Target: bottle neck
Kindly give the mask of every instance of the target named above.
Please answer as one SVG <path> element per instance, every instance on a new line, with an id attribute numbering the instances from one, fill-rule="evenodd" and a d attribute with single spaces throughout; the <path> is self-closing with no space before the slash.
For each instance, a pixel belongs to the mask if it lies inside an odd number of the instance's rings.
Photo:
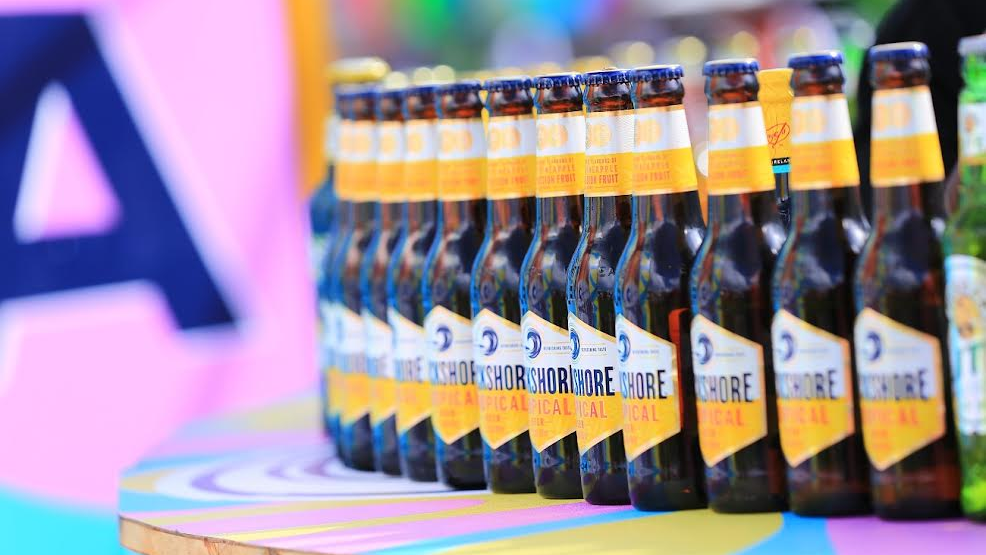
<path id="1" fill-rule="evenodd" d="M 633 199 L 634 219 L 635 225 L 641 230 L 650 226 L 658 226 L 665 222 L 674 222 L 680 227 L 692 226 L 697 227 L 704 226 L 698 192 L 694 190 L 684 192 L 647 195 L 634 195 Z"/>
<path id="2" fill-rule="evenodd" d="M 491 234 L 501 230 L 513 228 L 520 226 L 532 229 L 534 219 L 535 201 L 534 197 L 522 197 L 520 198 L 488 200 L 487 232 Z"/>
<path id="3" fill-rule="evenodd" d="M 414 232 L 426 226 L 434 223 L 436 217 L 437 207 L 435 201 L 416 201 L 405 204 L 406 226 L 406 231 L 409 233 Z"/>
<path id="4" fill-rule="evenodd" d="M 538 226 L 545 231 L 555 228 L 570 226 L 577 230 L 582 221 L 583 196 L 579 195 L 570 196 L 542 197 L 537 198 L 537 212 Z"/>
<path id="5" fill-rule="evenodd" d="M 350 210 L 352 226 L 354 230 L 366 230 L 376 225 L 376 213 L 378 203 L 372 202 L 361 202 L 352 202 Z"/>
<path id="6" fill-rule="evenodd" d="M 397 228 L 401 223 L 404 203 L 398 202 L 378 202 L 376 212 L 376 220 L 381 231 L 390 231 Z"/>
<path id="7" fill-rule="evenodd" d="M 632 218 L 631 195 L 618 195 L 616 196 L 585 196 L 585 210 L 583 220 L 583 229 L 603 227 L 616 222 L 621 223 L 629 227 Z"/>
<path id="8" fill-rule="evenodd" d="M 485 229 L 486 209 L 486 199 L 478 199 L 447 201 L 440 201 L 441 219 L 441 226 L 443 231 L 447 232 L 465 227 L 473 227 L 480 230 Z"/>
<path id="9" fill-rule="evenodd" d="M 759 191 L 761 192 L 718 195 L 709 195 L 708 200 L 708 222 L 710 227 L 716 224 L 724 224 L 742 221 L 748 221 L 777 219 L 777 206 L 774 191 Z M 760 218 L 755 218 L 753 214 L 759 214 Z"/>

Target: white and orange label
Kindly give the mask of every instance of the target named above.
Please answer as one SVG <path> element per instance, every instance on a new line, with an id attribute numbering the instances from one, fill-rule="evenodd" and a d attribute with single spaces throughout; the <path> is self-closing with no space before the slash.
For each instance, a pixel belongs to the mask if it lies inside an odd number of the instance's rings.
<path id="1" fill-rule="evenodd" d="M 632 460 L 681 431 L 681 402 L 677 349 L 673 343 L 660 338 L 635 325 L 621 315 L 616 321 L 617 345 L 619 364 L 619 383 L 623 406 L 623 424 L 624 442 L 627 459 Z"/>
<path id="2" fill-rule="evenodd" d="M 759 99 L 763 113 L 767 142 L 772 164 L 773 173 L 789 173 L 791 158 L 791 125 L 793 92 L 790 86 L 792 70 L 788 68 L 777 68 L 758 71 L 758 79 L 760 84 Z"/>
<path id="3" fill-rule="evenodd" d="M 944 179 L 944 170 L 934 111 L 930 92 L 927 85 L 909 88 L 878 90 L 874 92 L 872 102 L 872 117 L 870 166 L 871 182 L 874 187 L 888 187 L 926 182 L 936 182 Z"/>
<path id="4" fill-rule="evenodd" d="M 437 196 L 437 172 L 438 168 L 437 155 L 438 149 L 437 126 L 434 120 L 407 120 L 404 125 L 404 157 L 405 167 L 403 175 L 403 183 L 404 195 L 407 200 L 413 202 L 434 200 Z"/>
<path id="5" fill-rule="evenodd" d="M 343 382 L 341 419 L 344 424 L 351 424 L 370 413 L 370 381 L 366 361 L 364 324 L 361 315 L 340 304 L 338 310 L 338 324 L 336 350 L 337 363 L 341 369 Z"/>
<path id="6" fill-rule="evenodd" d="M 527 390 L 525 378 L 524 353 L 519 325 L 507 320 L 487 309 L 483 309 L 473 318 L 474 359 L 478 376 L 480 415 L 480 431 L 485 442 L 493 449 L 526 432 L 529 426 Z"/>
<path id="7" fill-rule="evenodd" d="M 436 435 L 448 445 L 479 428 L 479 412 L 478 393 L 473 353 L 471 321 L 441 306 L 437 306 L 428 313 L 425 320 L 426 345 L 432 396 L 432 422 Z"/>
<path id="8" fill-rule="evenodd" d="M 765 370 L 762 346 L 728 330 L 700 315 L 693 319 L 691 327 L 692 354 L 697 406 L 700 447 L 706 465 L 711 467 L 767 435 L 767 410 L 765 388 Z"/>
<path id="9" fill-rule="evenodd" d="M 986 102 L 960 102 L 958 116 L 959 132 L 959 152 L 960 162 L 964 165 L 986 165 Z"/>
<path id="10" fill-rule="evenodd" d="M 487 152 L 484 124 L 481 117 L 468 119 L 451 119 L 439 120 L 437 124 L 438 151 L 437 155 L 438 165 L 438 198 L 445 201 L 470 200 L 484 198 L 486 191 Z"/>
<path id="11" fill-rule="evenodd" d="M 404 200 L 404 143 L 405 137 L 402 122 L 396 121 L 377 122 L 377 127 L 376 190 L 380 202 L 400 202 Z"/>
<path id="12" fill-rule="evenodd" d="M 596 444 L 621 431 L 623 427 L 622 406 L 617 377 L 617 355 L 616 338 L 590 326 L 573 314 L 569 313 L 569 331 L 572 358 L 571 369 L 572 390 L 575 398 L 577 439 L 580 452 L 584 454 Z"/>
<path id="13" fill-rule="evenodd" d="M 678 106 L 639 108 L 635 115 L 635 149 L 633 159 L 633 193 L 639 195 L 662 194 L 697 190 L 697 179 L 685 112 L 683 106 Z"/>
<path id="14" fill-rule="evenodd" d="M 533 448 L 540 452 L 576 431 L 575 402 L 571 387 L 571 343 L 568 330 L 554 325 L 529 310 L 522 318 L 522 330 L 526 369 L 526 379 L 528 388 L 530 436 Z"/>
<path id="15" fill-rule="evenodd" d="M 362 312 L 366 341 L 366 360 L 367 372 L 370 378 L 370 414 L 371 424 L 375 426 L 395 415 L 397 407 L 397 384 L 395 378 L 393 362 L 393 335 L 391 327 L 387 322 L 373 315 L 368 309 L 364 308 Z"/>
<path id="16" fill-rule="evenodd" d="M 586 136 L 584 113 L 579 111 L 554 114 L 539 114 L 537 118 L 536 175 L 536 195 L 541 198 L 580 195 L 584 192 Z"/>
<path id="17" fill-rule="evenodd" d="M 388 319 L 393 331 L 393 359 L 395 379 L 397 386 L 397 429 L 399 433 L 404 433 L 431 415 L 431 385 L 427 370 L 425 357 L 426 337 L 424 328 L 402 315 L 395 308 L 389 308 Z"/>
<path id="18" fill-rule="evenodd" d="M 792 190 L 808 190 L 855 186 L 859 185 L 859 174 L 846 96 L 839 94 L 800 97 L 794 99 L 792 110 L 792 145 L 793 155 L 791 161 L 790 184 Z"/>
<path id="19" fill-rule="evenodd" d="M 946 301 L 949 324 L 948 346 L 951 366 L 954 411 L 958 432 L 963 435 L 986 435 L 986 261 L 974 256 L 962 254 L 952 254 L 945 259 Z"/>
<path id="20" fill-rule="evenodd" d="M 487 143 L 487 183 L 486 196 L 490 199 L 503 199 L 533 197 L 535 193 L 536 162 L 535 158 L 536 146 L 536 127 L 534 118 L 530 114 L 521 116 L 503 116 L 491 117 L 488 124 Z"/>
<path id="21" fill-rule="evenodd" d="M 771 329 L 780 436 L 782 450 L 790 466 L 795 467 L 827 448 L 855 433 L 854 411 L 850 346 L 847 340 L 807 323 L 784 309 L 775 314 Z"/>
<path id="22" fill-rule="evenodd" d="M 870 308 L 866 308 L 857 316 L 854 326 L 854 343 L 856 354 L 864 444 L 872 466 L 882 471 L 901 461 L 916 451 L 942 437 L 945 431 L 945 406 L 941 347 L 937 338 L 904 325 Z"/>
<path id="23" fill-rule="evenodd" d="M 634 140 L 634 115 L 632 109 L 608 112 L 591 112 L 586 114 L 586 138 L 585 195 L 591 197 L 626 195 L 632 192 L 632 183 Z"/>
<path id="24" fill-rule="evenodd" d="M 344 120 L 340 127 L 338 177 L 340 198 L 357 202 L 374 200 L 376 196 L 375 160 L 377 148 L 377 132 L 376 123 L 371 120 Z"/>
<path id="25" fill-rule="evenodd" d="M 713 105 L 709 107 L 708 172 L 707 184 L 709 195 L 719 195 L 773 191 L 775 186 L 762 109 L 757 101 L 738 104 Z"/>
<path id="26" fill-rule="evenodd" d="M 341 413 L 345 387 L 342 370 L 339 365 L 341 357 L 338 352 L 340 307 L 338 303 L 321 301 L 319 306 L 324 323 L 322 330 L 322 345 L 326 349 L 325 360 L 327 365 L 325 387 L 327 388 L 328 416 L 336 419 Z"/>

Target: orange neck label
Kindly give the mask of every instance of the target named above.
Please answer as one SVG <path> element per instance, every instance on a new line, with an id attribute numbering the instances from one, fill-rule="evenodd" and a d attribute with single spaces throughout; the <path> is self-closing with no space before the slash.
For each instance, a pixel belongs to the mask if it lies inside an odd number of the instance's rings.
<path id="1" fill-rule="evenodd" d="M 767 413 L 765 387 L 765 369 L 761 345 L 731 332 L 700 315 L 692 319 L 691 338 L 697 403 L 700 446 L 706 465 L 711 467 L 767 435 Z"/>
<path id="2" fill-rule="evenodd" d="M 434 120 L 410 120 L 404 123 L 404 159 L 403 186 L 404 194 L 407 200 L 414 202 L 435 200 L 437 196 L 437 152 L 438 148 L 437 127 Z"/>
<path id="3" fill-rule="evenodd" d="M 427 342 L 429 375 L 432 388 L 432 421 L 436 435 L 448 445 L 479 428 L 479 408 L 473 352 L 471 321 L 441 306 L 437 306 L 430 311 L 425 320 Z"/>
<path id="4" fill-rule="evenodd" d="M 524 353 L 519 326 L 484 308 L 473 319 L 474 360 L 477 367 L 480 411 L 480 428 L 483 439 L 493 450 L 527 431 L 529 425 L 527 392 L 524 363 Z"/>
<path id="5" fill-rule="evenodd" d="M 794 190 L 811 190 L 855 186 L 859 185 L 859 174 L 847 102 L 843 94 L 795 97 L 792 112 L 792 125 L 793 129 L 792 146 L 794 155 L 791 160 L 790 187 Z"/>
<path id="6" fill-rule="evenodd" d="M 882 471 L 903 460 L 913 453 L 943 436 L 945 432 L 945 405 L 941 347 L 937 338 L 901 324 L 867 307 L 857 316 L 854 327 L 854 342 L 856 354 L 864 444 L 871 463 L 876 469 Z"/>
<path id="7" fill-rule="evenodd" d="M 610 112 L 591 112 L 586 115 L 586 148 L 585 195 L 591 197 L 627 195 L 632 191 L 634 124 L 633 110 L 623 110 Z"/>
<path id="8" fill-rule="evenodd" d="M 768 146 L 772 163 L 773 173 L 788 173 L 790 169 L 792 145 L 791 138 L 791 125 L 793 92 L 790 86 L 792 70 L 787 68 L 766 69 L 757 73 L 760 84 L 760 90 L 758 96 L 762 109 Z"/>
<path id="9" fill-rule="evenodd" d="M 739 104 L 711 105 L 709 109 L 708 191 L 710 195 L 719 195 L 773 191 L 775 187 L 762 110 L 758 102 L 748 102 Z"/>
<path id="10" fill-rule="evenodd" d="M 490 118 L 488 126 L 487 155 L 487 183 L 486 196 L 490 199 L 505 199 L 531 197 L 535 195 L 536 162 L 535 158 L 536 140 L 536 127 L 534 118 L 530 115 L 522 116 L 499 116 Z"/>
<path id="11" fill-rule="evenodd" d="M 635 128 L 635 150 L 633 158 L 633 193 L 639 195 L 662 194 L 697 190 L 697 181 L 695 167 L 685 113 L 683 106 L 679 106 L 641 108 L 636 111 Z"/>
<path id="12" fill-rule="evenodd" d="M 849 341 L 813 326 L 784 310 L 779 310 L 774 317 L 771 329 L 781 446 L 789 465 L 795 467 L 827 448 L 855 433 L 854 411 L 850 350 Z"/>
<path id="13" fill-rule="evenodd" d="M 541 198 L 579 195 L 583 194 L 585 175 L 585 150 L 586 144 L 585 115 L 581 111 L 556 114 L 541 114 L 537 116 L 536 179 L 536 195 Z"/>
<path id="14" fill-rule="evenodd" d="M 569 329 L 572 351 L 571 377 L 576 409 L 576 431 L 580 452 L 584 454 L 593 446 L 620 431 L 623 427 L 622 402 L 617 383 L 617 353 L 616 338 L 588 325 L 573 314 L 569 313 Z"/>
<path id="15" fill-rule="evenodd" d="M 340 198 L 356 202 L 375 200 L 376 194 L 375 160 L 377 145 L 376 123 L 369 120 L 344 120 L 340 127 L 338 173 L 338 193 Z"/>
<path id="16" fill-rule="evenodd" d="M 880 90 L 874 91 L 872 103 L 871 160 L 871 182 L 874 187 L 888 187 L 940 181 L 944 179 L 944 170 L 934 111 L 930 92 L 927 85 L 909 88 Z"/>
<path id="17" fill-rule="evenodd" d="M 403 184 L 404 162 L 404 141 L 403 122 L 387 121 L 377 123 L 377 152 L 375 176 L 377 193 L 380 202 L 400 202 L 404 200 Z"/>
<path id="18" fill-rule="evenodd" d="M 526 375 L 528 388 L 530 436 L 533 448 L 540 452 L 576 431 L 575 407 L 571 387 L 571 342 L 567 331 L 529 311 L 522 317 L 522 328 L 526 365 Z"/>
<path id="19" fill-rule="evenodd" d="M 486 189 L 487 151 L 484 126 L 481 118 L 439 120 L 437 124 L 438 142 L 438 196 L 441 201 L 452 201 L 479 199 L 485 197 Z"/>

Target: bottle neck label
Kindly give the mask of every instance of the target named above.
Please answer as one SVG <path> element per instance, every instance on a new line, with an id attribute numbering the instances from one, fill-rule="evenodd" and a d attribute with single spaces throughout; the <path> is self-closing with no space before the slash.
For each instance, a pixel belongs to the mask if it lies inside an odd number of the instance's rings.
<path id="1" fill-rule="evenodd" d="M 630 194 L 633 168 L 634 132 L 634 115 L 632 109 L 608 112 L 591 112 L 586 115 L 586 145 L 585 196 L 592 197 L 626 195 Z"/>
<path id="2" fill-rule="evenodd" d="M 369 120 L 354 121 L 344 119 L 340 127 L 339 148 L 337 170 L 338 195 L 341 199 L 357 202 L 375 200 L 376 177 L 375 179 L 377 144 L 376 123 Z"/>
<path id="3" fill-rule="evenodd" d="M 481 199 L 485 196 L 486 188 L 487 150 L 483 120 L 478 118 L 439 120 L 437 124 L 438 144 L 438 199 L 445 201 L 455 201 Z"/>
<path id="4" fill-rule="evenodd" d="M 403 127 L 403 123 L 394 121 L 377 122 L 377 165 L 375 174 L 376 182 L 376 189 L 379 201 L 389 203 L 405 201 L 403 190 L 404 156 L 405 145 Z"/>
<path id="5" fill-rule="evenodd" d="M 537 117 L 536 176 L 536 196 L 543 198 L 578 195 L 583 194 L 585 177 L 586 126 L 584 114 L 580 111 L 555 114 L 541 114 Z"/>
<path id="6" fill-rule="evenodd" d="M 958 254 L 948 256 L 945 261 L 946 297 L 949 325 L 948 345 L 950 357 L 957 427 L 960 434 L 986 436 L 986 318 L 986 261 L 976 257 Z"/>
<path id="7" fill-rule="evenodd" d="M 986 101 L 976 103 L 960 103 L 959 108 L 959 144 L 960 164 L 965 166 L 986 165 Z"/>
<path id="8" fill-rule="evenodd" d="M 486 196 L 490 199 L 507 199 L 529 197 L 535 196 L 535 185 L 536 165 L 535 156 L 537 131 L 533 115 L 520 116 L 503 116 L 491 117 L 488 124 L 487 147 L 487 179 Z"/>
<path id="9" fill-rule="evenodd" d="M 640 195 L 663 194 L 697 190 L 697 181 L 686 117 L 683 105 L 675 106 L 643 108 L 636 110 L 635 127 L 635 146 L 633 160 L 633 193 Z"/>
<path id="10" fill-rule="evenodd" d="M 874 92 L 872 103 L 872 130 L 870 168 L 871 182 L 874 187 L 889 187 L 941 181 L 945 176 L 931 95 L 927 85 L 907 88 L 880 90 Z"/>
<path id="11" fill-rule="evenodd" d="M 855 186 L 859 185 L 859 174 L 847 102 L 843 94 L 798 97 L 794 99 L 792 110 L 792 122 L 793 134 L 791 139 L 793 155 L 791 162 L 790 185 L 792 190 L 813 190 Z"/>
<path id="12" fill-rule="evenodd" d="M 437 196 L 437 154 L 438 148 L 437 127 L 434 120 L 410 120 L 404 123 L 404 151 L 403 194 L 408 202 L 418 202 L 435 200 Z"/>
<path id="13" fill-rule="evenodd" d="M 324 130 L 323 151 L 326 159 L 329 163 L 335 161 L 337 157 L 341 120 L 340 116 L 334 111 L 325 119 Z"/>
<path id="14" fill-rule="evenodd" d="M 758 101 L 738 104 L 714 105 L 709 108 L 708 194 L 719 195 L 773 191 L 775 187 L 762 110 Z"/>

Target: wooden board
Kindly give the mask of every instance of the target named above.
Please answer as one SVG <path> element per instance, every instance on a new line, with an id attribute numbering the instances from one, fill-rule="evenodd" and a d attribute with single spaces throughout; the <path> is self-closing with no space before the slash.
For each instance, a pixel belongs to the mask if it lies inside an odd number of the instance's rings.
<path id="1" fill-rule="evenodd" d="M 526 555 L 666 553 L 872 555 L 876 553 L 944 553 L 954 555 L 986 553 L 986 526 L 959 520 L 925 522 L 887 523 L 872 517 L 832 519 L 802 518 L 791 514 L 721 515 L 706 510 L 643 514 L 628 507 L 595 507 L 580 501 L 548 501 L 534 495 L 497 495 L 486 492 L 455 492 L 441 486 L 345 469 L 333 458 L 318 426 L 317 399 L 308 395 L 255 412 L 205 420 L 189 426 L 120 478 L 120 539 L 125 548 L 150 555 L 232 555 L 320 553 L 337 554 L 411 555 L 436 552 Z"/>

